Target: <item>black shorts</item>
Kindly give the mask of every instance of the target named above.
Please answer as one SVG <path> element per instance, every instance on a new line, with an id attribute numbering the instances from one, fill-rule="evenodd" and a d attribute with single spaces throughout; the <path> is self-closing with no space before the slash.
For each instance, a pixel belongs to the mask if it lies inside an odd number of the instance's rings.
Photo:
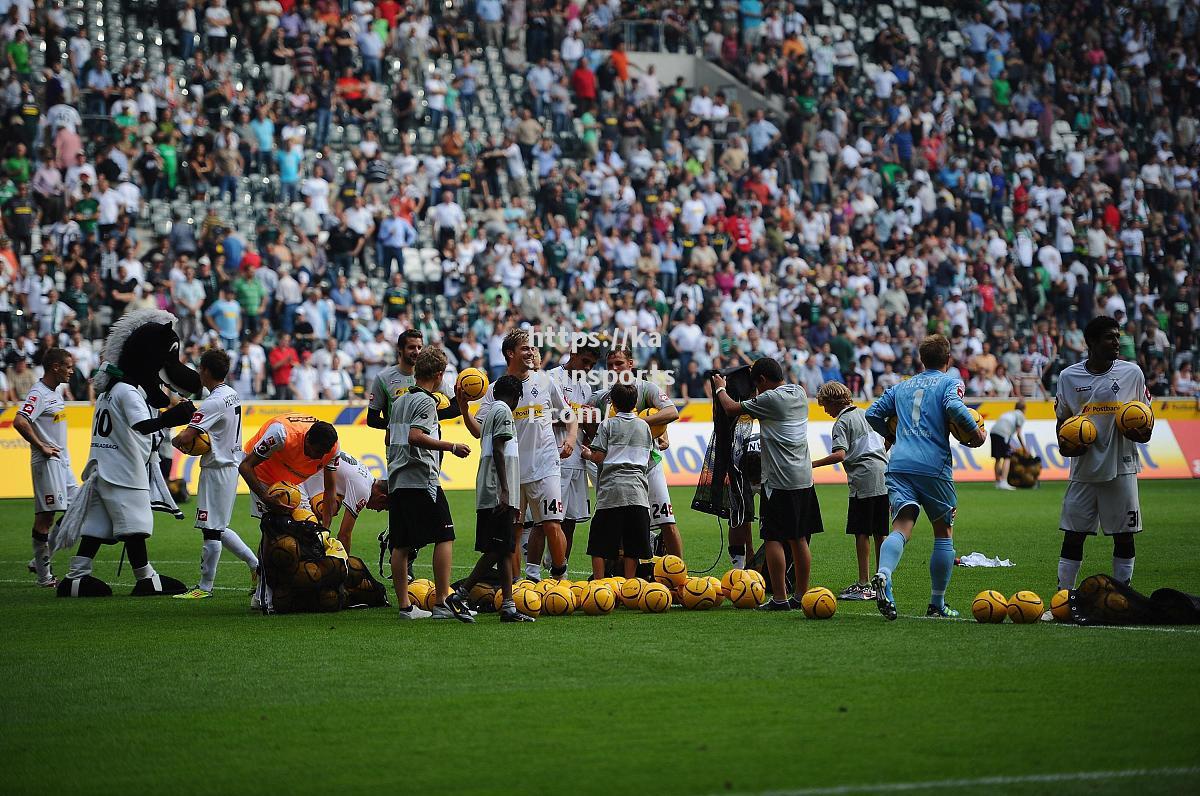
<path id="1" fill-rule="evenodd" d="M 498 511 L 494 508 L 477 509 L 475 551 L 484 554 L 508 554 L 516 551 L 516 527 L 515 520 L 516 512 L 510 508 L 504 511 Z"/>
<path id="2" fill-rule="evenodd" d="M 1008 440 L 996 434 L 990 434 L 991 450 L 991 457 L 994 459 L 1002 459 L 1011 457 L 1012 451 L 1009 445 Z"/>
<path id="3" fill-rule="evenodd" d="M 389 509 L 389 532 L 391 549 L 403 549 L 414 550 L 429 544 L 451 541 L 455 538 L 452 516 L 443 490 L 439 485 L 433 498 L 424 488 L 400 488 L 390 492 Z"/>
<path id="4" fill-rule="evenodd" d="M 769 497 L 764 486 L 761 508 L 760 537 L 766 541 L 787 541 L 810 537 L 814 534 L 823 532 L 823 524 L 815 487 L 796 490 L 787 490 L 771 488 Z"/>
<path id="5" fill-rule="evenodd" d="M 846 533 L 853 535 L 881 536 L 889 534 L 890 529 L 890 511 L 888 495 L 886 494 L 870 497 L 849 497 Z"/>
<path id="6" fill-rule="evenodd" d="M 627 558 L 647 559 L 651 558 L 649 509 L 644 506 L 624 506 L 596 510 L 591 522 L 586 553 L 590 556 L 612 560 L 622 553 Z"/>

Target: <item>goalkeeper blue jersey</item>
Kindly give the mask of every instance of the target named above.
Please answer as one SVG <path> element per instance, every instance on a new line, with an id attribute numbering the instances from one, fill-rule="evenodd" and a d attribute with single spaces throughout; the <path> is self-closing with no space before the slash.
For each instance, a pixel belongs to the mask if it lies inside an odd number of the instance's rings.
<path id="1" fill-rule="evenodd" d="M 897 417 L 896 440 L 890 454 L 887 472 L 927 475 L 952 480 L 953 460 L 948 436 L 951 424 L 956 422 L 966 427 L 974 426 L 974 420 L 963 401 L 964 385 L 958 376 L 933 370 L 926 370 L 886 391 L 867 411 L 867 421 L 881 435 L 888 436 L 887 419 Z"/>

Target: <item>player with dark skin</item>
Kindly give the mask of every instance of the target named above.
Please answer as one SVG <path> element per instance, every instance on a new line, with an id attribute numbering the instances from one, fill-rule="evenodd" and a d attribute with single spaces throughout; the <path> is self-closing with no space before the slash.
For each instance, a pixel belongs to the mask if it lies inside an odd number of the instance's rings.
<path id="1" fill-rule="evenodd" d="M 1084 364 L 1088 373 L 1099 376 L 1108 372 L 1120 357 L 1120 328 L 1116 324 L 1087 340 L 1088 356 Z M 1082 551 L 1088 534 L 1074 531 L 1064 531 L 1063 556 L 1071 555 L 1082 561 Z M 1124 558 L 1132 558 L 1134 548 L 1134 533 L 1113 534 L 1114 554 Z M 1153 421 L 1146 429 L 1128 431 L 1125 436 L 1132 441 L 1142 444 L 1149 442 L 1153 431 Z M 1087 451 L 1087 446 L 1070 446 L 1059 437 L 1059 450 L 1064 457 L 1073 458 L 1083 455 Z M 1065 419 L 1058 419 L 1055 432 L 1060 431 Z"/>
<path id="2" fill-rule="evenodd" d="M 1088 347 L 1088 357 L 1084 364 L 1089 374 L 1102 375 L 1110 370 L 1114 362 L 1120 359 L 1120 342 L 1121 332 L 1117 326 L 1086 342 Z M 1153 423 L 1143 430 L 1130 430 L 1125 436 L 1132 441 L 1142 444 L 1149 443 L 1153 430 Z M 1082 455 L 1086 450 L 1085 446 L 1070 446 L 1062 443 L 1060 438 L 1060 452 L 1064 457 L 1073 458 Z M 1059 420 L 1056 425 L 1056 432 L 1060 430 L 1066 420 Z"/>

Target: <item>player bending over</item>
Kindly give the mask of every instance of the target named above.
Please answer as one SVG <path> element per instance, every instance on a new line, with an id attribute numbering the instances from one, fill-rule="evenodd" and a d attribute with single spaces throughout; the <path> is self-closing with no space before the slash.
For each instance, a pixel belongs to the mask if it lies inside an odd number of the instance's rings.
<path id="1" fill-rule="evenodd" d="M 880 546 L 888 533 L 889 520 L 887 491 L 885 476 L 888 459 L 884 441 L 867 423 L 864 412 L 853 404 L 850 389 L 842 383 L 830 381 L 823 384 L 817 392 L 817 401 L 826 413 L 835 418 L 830 455 L 813 462 L 813 468 L 841 463 L 846 473 L 849 491 L 846 532 L 854 536 L 858 569 L 858 580 L 839 594 L 838 600 L 862 601 L 876 598 L 869 582 L 870 547 L 873 538 L 876 561 L 878 566 Z"/>
<path id="2" fill-rule="evenodd" d="M 67 442 L 67 421 L 62 391 L 74 372 L 73 356 L 63 348 L 50 348 L 43 356 L 43 376 L 33 385 L 13 420 L 13 428 L 29 443 L 34 499 L 34 518 L 32 532 L 33 567 L 39 586 L 51 588 L 58 585 L 51 566 L 49 535 L 57 513 L 66 511 L 79 487 L 71 466 Z"/>
<path id="3" fill-rule="evenodd" d="M 350 455 L 342 451 L 332 461 L 334 472 L 335 500 L 333 505 L 326 513 L 323 498 L 319 500 L 314 496 L 320 495 L 323 489 L 323 473 L 314 474 L 303 485 L 304 492 L 314 495 L 313 502 L 314 512 L 321 516 L 328 515 L 329 529 L 344 505 L 346 511 L 338 530 L 337 537 L 346 551 L 350 554 L 353 531 L 362 510 L 385 511 L 388 505 L 387 480 L 375 478 L 367 467 Z"/>
<path id="4" fill-rule="evenodd" d="M 240 396 L 225 382 L 230 366 L 230 358 L 224 350 L 216 349 L 204 352 L 199 363 L 200 381 L 209 394 L 200 404 L 185 428 L 171 443 L 181 451 L 188 451 L 198 435 L 206 432 L 211 443 L 209 452 L 201 456 L 195 528 L 201 530 L 203 538 L 199 581 L 196 587 L 180 595 L 175 595 L 175 599 L 199 599 L 211 597 L 217 569 L 223 546 L 248 565 L 253 578 L 257 573 L 259 561 L 254 553 L 230 526 L 237 491 L 238 469 L 242 456 Z"/>
<path id="5" fill-rule="evenodd" d="M 309 506 L 313 495 L 306 490 L 305 483 L 318 472 L 322 474 L 322 495 L 324 503 L 319 521 L 328 527 L 330 510 L 337 499 L 333 473 L 336 468 L 334 461 L 339 452 L 337 432 L 333 425 L 306 415 L 280 415 L 268 421 L 244 447 L 245 455 L 237 469 L 252 493 L 251 516 L 257 519 L 267 512 L 291 514 L 292 509 L 267 493 L 270 487 L 279 481 L 295 485 L 302 495 L 302 506 Z"/>
<path id="6" fill-rule="evenodd" d="M 616 414 L 603 420 L 583 457 L 597 465 L 597 509 L 590 528 L 587 552 L 592 561 L 592 580 L 599 580 L 605 577 L 605 562 L 624 554 L 624 577 L 634 578 L 639 560 L 650 558 L 649 472 L 653 463 L 654 439 L 649 426 L 633 412 L 638 392 L 632 384 L 616 384 L 607 395 Z"/>
<path id="7" fill-rule="evenodd" d="M 559 460 L 568 458 L 574 450 L 578 425 L 560 388 L 545 372 L 536 369 L 537 355 L 527 331 L 515 328 L 505 336 L 501 349 L 507 364 L 506 374 L 516 377 L 522 383 L 522 396 L 514 412 L 521 470 L 520 481 L 522 507 L 528 508 L 533 523 L 542 527 L 552 558 L 551 576 L 558 580 L 566 576 L 566 541 L 562 526 L 564 515 Z M 466 428 L 475 438 L 480 439 L 482 428 L 478 417 L 485 417 L 495 399 L 493 383 L 480 403 L 476 415 L 472 417 L 465 394 L 457 393 L 456 398 Z M 565 432 L 562 443 L 556 442 L 552 424 L 555 417 L 564 419 Z"/>
<path id="8" fill-rule="evenodd" d="M 460 584 L 457 595 L 464 603 L 472 587 L 498 565 L 501 578 L 502 602 L 500 613 L 500 622 L 533 622 L 534 618 L 518 612 L 512 597 L 512 584 L 514 579 L 513 556 L 515 550 L 520 488 L 520 467 L 515 423 L 512 411 L 521 397 L 522 385 L 515 376 L 505 375 L 497 380 L 493 394 L 495 398 L 482 422 L 480 459 L 477 474 L 476 497 L 477 517 L 475 550 L 482 554 L 469 576 Z"/>
<path id="9" fill-rule="evenodd" d="M 441 452 L 449 452 L 462 459 L 469 455 L 468 445 L 441 440 L 434 392 L 441 384 L 447 365 L 446 353 L 431 345 L 420 352 L 414 367 L 415 385 L 392 403 L 389 414 L 388 475 L 390 495 L 389 520 L 389 540 L 393 578 L 401 619 L 457 619 L 468 624 L 474 621 L 467 605 L 449 588 L 453 552 L 454 526 L 447 500 L 440 484 Z M 433 564 L 436 594 L 432 613 L 410 603 L 407 572 L 409 553 L 428 544 L 434 545 Z"/>
<path id="10" fill-rule="evenodd" d="M 995 488 L 1014 492 L 1017 488 L 1009 484 L 1007 479 L 1010 471 L 1014 451 L 1024 449 L 1025 445 L 1022 431 L 1026 418 L 1024 414 L 1026 407 L 1025 400 L 1018 400 L 1013 410 L 1004 413 L 992 424 L 989 436 L 991 443 L 991 455 L 994 460 Z M 1010 439 L 1015 436 L 1017 443 L 1015 449 L 1010 443 Z"/>
<path id="11" fill-rule="evenodd" d="M 738 403 L 728 395 L 725 378 L 717 373 L 712 378 L 714 393 L 723 411 L 734 418 L 744 413 L 758 420 L 760 429 L 763 495 L 760 527 L 771 581 L 772 599 L 762 609 L 777 611 L 800 608 L 800 598 L 808 588 L 811 565 L 810 539 L 812 534 L 824 531 L 814 484 L 807 439 L 808 398 L 801 385 L 785 384 L 782 366 L 773 358 L 763 357 L 752 363 L 751 374 L 756 390 L 756 397 Z M 794 565 L 793 598 L 788 597 L 785 544 L 791 548 Z"/>
<path id="12" fill-rule="evenodd" d="M 888 418 L 897 417 L 897 428 L 887 467 L 886 479 L 892 516 L 891 531 L 878 551 L 879 568 L 872 581 L 877 607 L 889 621 L 898 618 L 892 587 L 893 575 L 922 508 L 928 514 L 934 530 L 934 548 L 929 561 L 932 589 L 926 616 L 955 617 L 959 613 L 945 604 L 944 596 L 951 577 L 955 554 L 952 538 L 957 502 L 953 476 L 953 460 L 948 437 L 952 423 L 976 429 L 970 447 L 980 446 L 987 439 L 962 400 L 964 387 L 960 377 L 950 374 L 950 344 L 944 336 L 937 334 L 925 337 L 919 345 L 919 357 L 926 370 L 886 391 L 867 411 L 866 420 L 876 432 L 890 440 Z"/>
<path id="13" fill-rule="evenodd" d="M 1058 588 L 1073 590 L 1082 561 L 1084 541 L 1088 535 L 1095 535 L 1098 527 L 1113 540 L 1112 570 L 1114 579 L 1129 584 L 1133 576 L 1135 553 L 1134 535 L 1142 530 L 1137 475 L 1142 470 L 1137 444 L 1150 441 L 1153 426 L 1123 435 L 1116 426 L 1116 412 L 1122 403 L 1130 401 L 1150 401 L 1141 369 L 1136 364 L 1120 360 L 1120 329 L 1117 321 L 1104 315 L 1090 321 L 1084 332 L 1088 358 L 1065 369 L 1059 376 L 1055 404 L 1058 427 L 1074 415 L 1086 415 L 1096 425 L 1097 435 L 1095 442 L 1081 450 L 1060 446 L 1062 454 L 1071 459 L 1069 482 L 1063 499 L 1060 527 L 1064 534 L 1058 566 Z"/>

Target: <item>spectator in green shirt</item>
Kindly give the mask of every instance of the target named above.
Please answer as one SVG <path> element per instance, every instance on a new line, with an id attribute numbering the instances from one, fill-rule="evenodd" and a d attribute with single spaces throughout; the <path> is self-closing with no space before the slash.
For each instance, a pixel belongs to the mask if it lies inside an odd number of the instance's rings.
<path id="1" fill-rule="evenodd" d="M 95 234 L 97 226 L 99 203 L 93 196 L 93 190 L 90 182 L 84 182 L 79 186 L 83 197 L 75 203 L 75 219 L 84 235 L 89 237 Z"/>
<path id="2" fill-rule="evenodd" d="M 254 275 L 255 266 L 250 265 L 243 268 L 233 284 L 233 291 L 245 317 L 245 328 L 257 328 L 258 320 L 266 311 L 267 293 L 265 286 Z"/>
<path id="3" fill-rule="evenodd" d="M 992 87 L 994 103 L 999 107 L 1004 108 L 1008 108 L 1011 102 L 1012 88 L 1008 78 L 1007 70 L 1003 70 L 1000 74 L 993 82 Z"/>
<path id="4" fill-rule="evenodd" d="M 22 28 L 17 28 L 14 39 L 6 45 L 5 52 L 7 64 L 17 75 L 23 81 L 29 79 L 31 75 L 29 42 L 27 32 Z"/>

